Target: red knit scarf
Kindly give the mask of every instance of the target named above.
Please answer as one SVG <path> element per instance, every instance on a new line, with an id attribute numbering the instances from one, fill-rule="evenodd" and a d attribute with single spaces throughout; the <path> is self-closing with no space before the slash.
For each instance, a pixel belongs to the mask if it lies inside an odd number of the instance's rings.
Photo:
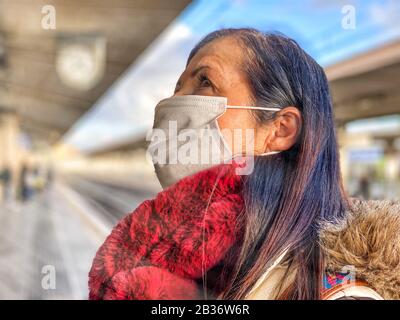
<path id="1" fill-rule="evenodd" d="M 241 233 L 239 219 L 244 207 L 242 195 L 242 179 L 235 170 L 239 164 L 235 163 L 219 165 L 183 179 L 158 194 L 154 199 L 145 201 L 116 225 L 96 254 L 89 276 L 89 299 L 204 299 L 204 287 L 213 288 L 211 294 L 216 294 L 222 288 L 208 284 L 220 278 L 220 267 L 239 242 Z M 207 285 L 203 286 L 204 275 L 208 275 Z"/>

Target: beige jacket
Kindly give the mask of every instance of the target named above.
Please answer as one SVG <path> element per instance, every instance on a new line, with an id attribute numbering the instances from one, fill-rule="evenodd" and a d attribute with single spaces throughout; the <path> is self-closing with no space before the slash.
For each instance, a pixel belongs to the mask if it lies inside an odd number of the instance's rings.
<path id="1" fill-rule="evenodd" d="M 321 246 L 325 255 L 327 269 L 334 271 L 352 270 L 357 280 L 367 282 L 367 286 L 351 285 L 342 287 L 332 295 L 326 297 L 326 299 L 355 299 L 359 298 L 380 299 L 400 299 L 400 202 L 386 201 L 364 201 L 353 199 L 351 208 L 343 221 L 324 224 L 321 229 L 320 238 Z M 280 262 L 284 260 L 285 253 L 283 253 L 258 281 L 245 299 L 275 299 L 292 281 L 295 274 L 294 270 L 288 270 L 287 264 Z M 280 291 L 277 285 L 283 281 Z"/>

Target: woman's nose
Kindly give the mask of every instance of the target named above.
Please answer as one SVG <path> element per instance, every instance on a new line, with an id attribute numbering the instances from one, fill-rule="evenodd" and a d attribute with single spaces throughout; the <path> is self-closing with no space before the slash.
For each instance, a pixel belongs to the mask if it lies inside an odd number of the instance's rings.
<path id="1" fill-rule="evenodd" d="M 192 81 L 184 81 L 186 82 L 178 87 L 173 95 L 173 96 L 177 96 L 192 95 L 195 93 L 195 88 L 193 83 L 190 82 Z"/>
<path id="2" fill-rule="evenodd" d="M 181 89 L 177 91 L 173 94 L 173 97 L 177 96 L 181 96 L 193 94 L 193 89 L 191 92 L 188 90 L 183 90 Z"/>

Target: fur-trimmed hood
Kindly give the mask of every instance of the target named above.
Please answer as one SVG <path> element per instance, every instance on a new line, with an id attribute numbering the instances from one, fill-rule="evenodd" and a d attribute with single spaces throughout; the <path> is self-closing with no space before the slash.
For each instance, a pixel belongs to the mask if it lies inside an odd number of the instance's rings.
<path id="1" fill-rule="evenodd" d="M 353 267 L 356 279 L 365 281 L 385 299 L 400 299 L 400 202 L 388 201 L 365 201 L 352 199 L 350 208 L 344 220 L 333 223 L 327 223 L 323 225 L 320 235 L 320 242 L 326 256 L 327 269 L 338 272 L 342 271 L 344 267 L 348 271 Z"/>

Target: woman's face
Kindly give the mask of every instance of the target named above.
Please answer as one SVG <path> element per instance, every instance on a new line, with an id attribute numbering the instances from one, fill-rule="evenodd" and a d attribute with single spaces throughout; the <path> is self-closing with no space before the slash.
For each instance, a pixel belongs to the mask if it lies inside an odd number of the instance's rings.
<path id="1" fill-rule="evenodd" d="M 237 39 L 230 37 L 225 37 L 221 39 L 215 40 L 201 48 L 192 59 L 178 80 L 174 94 L 174 96 L 191 95 L 220 96 L 227 97 L 228 105 L 242 106 L 249 106 L 254 105 L 250 83 L 242 67 L 245 62 L 244 52 Z M 286 149 L 285 146 L 277 144 L 276 134 L 278 133 L 276 123 L 260 126 L 249 109 L 227 109 L 226 112 L 217 119 L 220 128 L 231 150 L 235 153 L 241 152 L 255 154 L 272 151 L 278 151 Z M 246 145 L 246 129 L 252 129 L 254 134 L 254 150 L 249 151 L 249 145 Z M 228 137 L 238 137 L 237 132 L 242 130 L 242 143 Z M 237 150 L 236 146 L 241 146 L 241 150 Z"/>
<path id="2" fill-rule="evenodd" d="M 230 37 L 227 37 L 213 41 L 201 48 L 192 59 L 187 67 L 178 80 L 174 94 L 175 96 L 182 95 L 195 95 L 218 96 L 227 97 L 228 105 L 242 105 L 246 106 L 253 105 L 251 94 L 252 92 L 247 78 L 241 68 L 244 59 L 243 54 L 243 50 L 236 39 Z M 230 130 L 231 137 L 233 137 L 233 130 L 255 129 L 257 124 L 250 111 L 245 109 L 227 109 L 226 112 L 217 119 L 219 127 L 223 133 Z M 235 151 L 232 139 L 225 139 L 230 145 L 230 149 Z M 245 141 L 243 141 L 241 146 L 245 146 Z M 242 134 L 243 140 L 246 134 Z"/>

